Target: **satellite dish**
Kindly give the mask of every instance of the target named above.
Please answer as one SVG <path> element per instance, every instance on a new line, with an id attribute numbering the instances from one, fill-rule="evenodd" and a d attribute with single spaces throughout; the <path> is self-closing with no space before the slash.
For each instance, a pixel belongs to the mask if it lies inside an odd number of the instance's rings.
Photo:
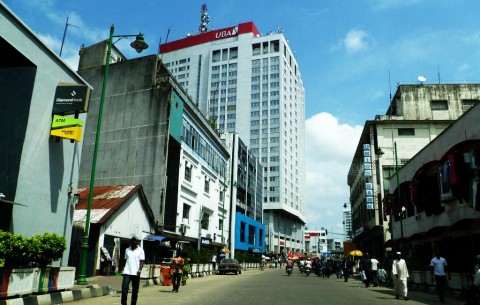
<path id="1" fill-rule="evenodd" d="M 419 77 L 418 75 L 418 80 L 423 83 L 424 82 L 427 80 L 425 76 L 420 75 Z"/>

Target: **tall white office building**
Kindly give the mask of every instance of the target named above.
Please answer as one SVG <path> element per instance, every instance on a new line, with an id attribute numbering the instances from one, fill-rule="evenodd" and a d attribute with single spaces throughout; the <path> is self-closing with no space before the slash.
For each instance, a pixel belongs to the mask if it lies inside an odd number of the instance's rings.
<path id="1" fill-rule="evenodd" d="M 216 30 L 208 30 L 208 17 L 206 13 L 206 7 L 202 7 L 202 21 L 198 34 L 188 35 L 184 38 L 160 45 L 160 55 L 165 65 L 187 91 L 199 108 L 217 129 L 221 133 L 227 132 L 238 133 L 240 137 L 260 160 L 264 168 L 263 222 L 266 226 L 266 249 L 273 252 L 288 251 L 304 251 L 303 234 L 306 219 L 305 172 L 305 97 L 303 84 L 297 61 L 281 30 L 262 35 L 253 22 L 242 23 L 234 26 Z M 243 204 L 249 204 L 248 197 Z"/>

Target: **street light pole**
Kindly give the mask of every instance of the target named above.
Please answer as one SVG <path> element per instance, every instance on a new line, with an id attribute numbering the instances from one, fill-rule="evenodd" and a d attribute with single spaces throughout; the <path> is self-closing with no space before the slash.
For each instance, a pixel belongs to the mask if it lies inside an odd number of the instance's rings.
<path id="1" fill-rule="evenodd" d="M 397 144 L 398 143 L 394 142 L 395 163 L 396 178 L 397 186 L 397 190 L 398 188 L 397 195 L 398 203 L 400 206 L 401 202 L 400 185 L 399 179 L 398 164 L 397 148 Z M 400 209 L 400 221 L 401 235 L 402 240 L 403 238 L 403 205 Z"/>
<path id="2" fill-rule="evenodd" d="M 399 177 L 398 158 L 397 149 L 397 145 L 396 141 L 392 144 L 394 144 L 393 149 L 393 153 L 395 161 L 395 172 L 397 187 L 397 205 L 401 205 L 400 181 Z M 403 238 L 403 217 L 404 209 L 403 204 L 400 208 L 400 228 L 401 238 Z M 380 157 L 384 154 L 381 147 L 380 146 L 376 154 Z M 392 228 L 393 231 L 393 222 L 395 221 L 395 217 L 393 217 Z M 389 148 L 383 147 L 384 149 L 388 149 L 392 150 L 392 148 Z M 392 234 L 392 239 L 393 237 L 393 232 Z"/>
<path id="3" fill-rule="evenodd" d="M 81 248 L 81 257 L 79 271 L 79 275 L 76 283 L 82 285 L 87 285 L 86 274 L 86 270 L 89 242 L 90 218 L 91 212 L 95 179 L 96 165 L 102 120 L 104 102 L 110 62 L 111 52 L 114 36 L 119 38 L 116 42 L 121 39 L 128 37 L 136 37 L 135 41 L 131 43 L 131 46 L 136 49 L 139 54 L 141 52 L 149 46 L 144 42 L 142 34 L 134 35 L 114 35 L 114 25 L 112 25 L 110 29 L 110 33 L 107 48 L 105 68 L 100 101 L 99 108 L 94 148 L 91 172 L 87 209 L 84 231 Z"/>

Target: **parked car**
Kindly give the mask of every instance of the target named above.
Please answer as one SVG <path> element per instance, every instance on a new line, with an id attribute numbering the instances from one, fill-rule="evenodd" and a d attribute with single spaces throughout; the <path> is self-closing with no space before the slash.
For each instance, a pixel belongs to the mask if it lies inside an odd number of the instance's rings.
<path id="1" fill-rule="evenodd" d="M 227 259 L 222 259 L 218 265 L 218 270 L 219 274 L 225 274 L 231 272 L 235 274 L 241 274 L 241 266 L 238 260 L 229 258 L 225 258 Z"/>

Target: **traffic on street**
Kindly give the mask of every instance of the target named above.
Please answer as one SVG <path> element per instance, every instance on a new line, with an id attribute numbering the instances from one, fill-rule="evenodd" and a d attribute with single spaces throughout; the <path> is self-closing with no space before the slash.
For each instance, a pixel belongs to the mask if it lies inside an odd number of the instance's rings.
<path id="1" fill-rule="evenodd" d="M 246 270 L 240 274 L 236 275 L 232 273 L 221 275 L 213 275 L 190 279 L 185 286 L 181 286 L 178 293 L 172 293 L 172 286 L 149 286 L 140 288 L 137 305 L 158 304 L 182 304 L 186 305 L 225 304 L 260 304 L 264 305 L 321 304 L 338 305 L 342 304 L 377 305 L 406 303 L 403 299 L 397 300 L 391 287 L 375 287 L 365 288 L 364 284 L 355 277 L 345 282 L 343 278 L 332 276 L 328 278 L 319 277 L 312 273 L 309 277 L 299 271 L 295 265 L 293 272 L 289 277 L 284 268 L 267 268 L 262 271 L 258 269 Z M 90 304 L 103 305 L 115 305 L 120 304 L 120 291 L 112 290 L 109 295 L 92 299 L 84 299 L 70 303 L 74 305 Z M 438 296 L 431 293 L 413 291 L 409 292 L 410 299 L 407 304 L 438 304 Z M 460 300 L 446 297 L 445 304 L 461 304 Z M 130 297 L 127 303 L 130 305 Z"/>

